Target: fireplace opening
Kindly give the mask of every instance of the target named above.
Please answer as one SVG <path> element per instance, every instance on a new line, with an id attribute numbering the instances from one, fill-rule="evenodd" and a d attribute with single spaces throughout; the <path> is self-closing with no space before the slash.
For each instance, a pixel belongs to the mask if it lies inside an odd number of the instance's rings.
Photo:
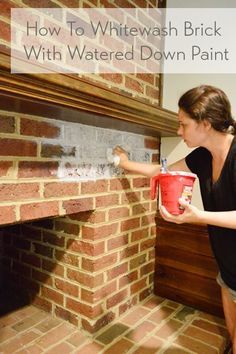
<path id="1" fill-rule="evenodd" d="M 47 311 L 55 314 L 60 311 L 65 311 L 64 316 L 67 312 L 67 321 L 70 316 L 75 317 L 65 306 L 66 297 L 70 296 L 78 299 L 81 285 L 78 279 L 73 278 L 73 274 L 78 271 L 77 276 L 79 277 L 81 263 L 87 248 L 87 254 L 90 245 L 81 240 L 81 230 L 86 221 L 94 219 L 93 211 L 88 211 L 71 215 L 65 217 L 49 218 L 2 227 L 0 233 L 0 243 L 1 249 L 0 262 L 1 266 L 0 281 L 0 298 L 1 304 L 0 315 L 6 314 L 28 304 L 34 304 Z"/>

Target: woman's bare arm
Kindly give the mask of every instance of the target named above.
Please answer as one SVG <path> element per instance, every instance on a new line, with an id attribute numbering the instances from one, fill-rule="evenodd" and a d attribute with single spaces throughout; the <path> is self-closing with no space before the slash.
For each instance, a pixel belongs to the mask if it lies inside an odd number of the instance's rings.
<path id="1" fill-rule="evenodd" d="M 161 165 L 159 164 L 143 163 L 129 160 L 128 157 L 127 153 L 124 149 L 119 146 L 116 146 L 113 151 L 113 154 L 119 156 L 120 160 L 119 164 L 118 166 L 128 171 L 144 175 L 144 176 L 151 177 L 158 175 L 160 172 Z M 168 166 L 168 170 L 173 171 L 180 171 L 191 172 L 186 164 L 185 159 L 182 159 Z"/>

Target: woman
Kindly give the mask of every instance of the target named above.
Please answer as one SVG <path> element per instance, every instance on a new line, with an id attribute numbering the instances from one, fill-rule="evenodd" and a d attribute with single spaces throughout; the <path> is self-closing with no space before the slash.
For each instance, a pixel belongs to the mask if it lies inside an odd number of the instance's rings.
<path id="1" fill-rule="evenodd" d="M 230 102 L 224 92 L 212 86 L 204 85 L 188 90 L 178 101 L 179 108 L 178 117 L 179 124 L 178 133 L 183 139 L 187 146 L 196 149 L 184 158 L 169 166 L 168 170 L 178 170 L 196 173 L 199 179 L 204 211 L 200 210 L 184 201 L 178 201 L 185 209 L 184 213 L 178 216 L 169 214 L 164 206 L 160 206 L 160 213 L 165 220 L 176 223 L 196 223 L 207 224 L 212 249 L 219 267 L 219 273 L 217 280 L 221 288 L 223 306 L 227 327 L 232 341 L 233 353 L 236 353 L 236 139 L 234 135 L 236 131 L 236 121 L 232 118 Z M 151 177 L 160 173 L 160 165 L 155 165 L 140 163 L 128 160 L 126 152 L 121 147 L 116 147 L 113 152 L 120 157 L 119 166 L 127 170 Z"/>

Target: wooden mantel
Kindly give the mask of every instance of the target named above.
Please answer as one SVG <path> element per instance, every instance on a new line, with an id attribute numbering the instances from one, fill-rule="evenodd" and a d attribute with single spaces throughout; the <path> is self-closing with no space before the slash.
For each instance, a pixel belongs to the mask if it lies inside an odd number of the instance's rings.
<path id="1" fill-rule="evenodd" d="M 97 83 L 90 83 L 74 74 L 10 74 L 10 61 L 9 54 L 4 53 L 0 53 L 0 109 L 6 109 L 10 108 L 20 110 L 20 108 L 37 104 L 39 108 L 39 114 L 43 114 L 43 107 L 48 111 L 50 108 L 50 116 L 58 119 L 58 106 L 65 110 L 63 116 L 70 120 L 89 124 L 88 118 L 92 113 L 96 118 L 95 124 L 99 126 L 103 126 L 120 129 L 129 129 L 131 125 L 134 132 L 146 132 L 160 136 L 176 136 L 177 126 L 176 114 L 167 110 L 142 102 L 134 98 L 125 96 L 118 92 L 111 91 L 107 88 L 102 87 Z M 53 107 L 54 106 L 57 113 L 54 112 Z M 113 124 L 106 124 L 111 121 Z"/>

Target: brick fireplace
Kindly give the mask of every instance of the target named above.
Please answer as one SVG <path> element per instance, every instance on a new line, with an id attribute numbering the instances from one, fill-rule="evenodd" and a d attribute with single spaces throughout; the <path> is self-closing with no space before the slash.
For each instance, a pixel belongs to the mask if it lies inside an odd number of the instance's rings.
<path id="1" fill-rule="evenodd" d="M 1 165 L 0 208 L 3 250 L 2 259 L 4 272 L 3 281 L 14 291 L 21 289 L 28 301 L 93 333 L 151 293 L 153 284 L 156 202 L 149 199 L 149 179 L 134 175 L 128 175 L 105 160 L 108 151 L 117 143 L 132 149 L 132 158 L 145 161 L 156 161 L 158 157 L 159 142 L 157 138 L 126 132 L 84 125 L 13 112 L 0 111 L 1 133 L 5 133 L 1 140 Z"/>
<path id="2" fill-rule="evenodd" d="M 10 75 L 9 49 L 10 45 L 10 7 L 39 6 L 34 1 L 1 1 L 0 58 L 0 221 L 1 229 L 0 238 L 1 286 L 6 290 L 4 299 L 12 298 L 17 303 L 20 293 L 24 303 L 31 302 L 56 316 L 64 319 L 92 334 L 118 317 L 151 293 L 153 289 L 156 202 L 150 200 L 149 180 L 141 176 L 128 174 L 107 162 L 107 154 L 118 143 L 129 150 L 132 160 L 158 162 L 160 136 L 175 136 L 177 127 L 176 115 L 159 107 L 161 79 L 159 75 L 141 74 L 134 75 L 110 74 L 79 76 L 67 74 Z M 64 1 L 45 1 L 43 7 L 64 7 Z M 157 7 L 156 1 L 147 1 L 145 7 Z M 100 0 L 100 6 L 120 6 Z M 81 6 L 98 6 L 90 2 L 81 1 Z"/>

